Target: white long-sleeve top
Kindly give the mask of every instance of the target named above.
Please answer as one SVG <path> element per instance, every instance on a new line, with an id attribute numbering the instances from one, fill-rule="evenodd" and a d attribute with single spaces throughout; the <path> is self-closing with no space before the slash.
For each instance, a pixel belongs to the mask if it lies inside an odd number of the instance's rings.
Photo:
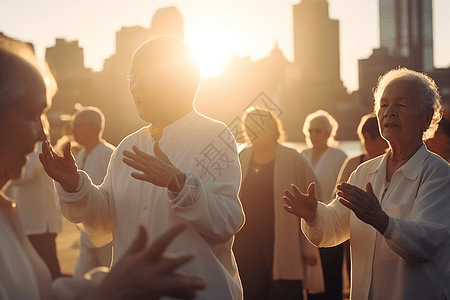
<path id="1" fill-rule="evenodd" d="M 48 176 L 39 160 L 39 155 L 42 151 L 42 142 L 37 144 L 36 151 L 28 155 L 28 160 L 23 170 L 20 178 L 12 181 L 4 193 L 16 201 L 21 221 L 27 235 L 34 235 L 48 233 L 56 233 L 60 231 L 62 227 L 61 222 L 61 215 L 57 208 L 56 203 L 57 196 L 53 179 Z"/>
<path id="2" fill-rule="evenodd" d="M 83 223 L 84 229 L 99 246 L 109 241 L 108 233 L 112 233 L 115 244 L 113 263 L 123 255 L 137 236 L 139 225 L 145 226 L 150 243 L 175 224 L 185 222 L 189 224 L 188 228 L 169 245 L 168 252 L 194 251 L 197 255 L 195 260 L 181 269 L 188 273 L 203 276 L 207 284 L 207 289 L 199 293 L 198 299 L 242 299 L 242 290 L 234 257 L 231 248 L 235 234 L 244 223 L 244 215 L 237 195 L 240 183 L 240 169 L 234 137 L 224 124 L 205 117 L 193 111 L 165 128 L 159 143 L 161 149 L 175 166 L 187 175 L 184 187 L 177 197 L 172 197 L 166 188 L 132 178 L 130 174 L 136 171 L 122 162 L 124 150 L 132 151 L 133 145 L 150 155 L 154 155 L 153 147 L 155 142 L 147 126 L 125 138 L 113 153 L 105 180 L 100 187 L 93 185 L 85 172 L 79 171 L 79 184 L 75 193 L 67 193 L 57 184 L 63 215 L 72 222 Z"/>
<path id="3" fill-rule="evenodd" d="M 305 149 L 301 152 L 308 160 L 311 164 L 313 168 L 315 174 L 320 184 L 320 190 L 321 198 L 318 199 L 327 204 L 330 202 L 330 199 L 334 198 L 333 192 L 336 184 L 336 181 L 342 166 L 347 157 L 347 156 L 342 150 L 332 147 L 328 147 L 317 162 L 313 163 L 312 158 L 312 148 Z"/>
<path id="4" fill-rule="evenodd" d="M 115 147 L 105 141 L 102 141 L 95 146 L 86 157 L 86 149 L 84 148 L 79 151 L 75 156 L 75 160 L 78 167 L 78 169 L 85 171 L 89 176 L 93 184 L 100 186 L 106 176 L 108 166 L 110 159 Z M 81 231 L 80 238 L 80 245 L 90 248 L 97 248 L 90 241 L 86 234 Z"/>
<path id="5" fill-rule="evenodd" d="M 86 149 L 84 148 L 79 151 L 75 156 L 75 160 L 79 170 L 84 170 L 88 174 L 92 182 L 96 185 L 101 185 L 107 173 L 107 170 L 110 159 L 115 147 L 105 141 L 102 141 L 97 144 L 86 157 Z"/>
<path id="6" fill-rule="evenodd" d="M 348 182 L 365 190 L 367 182 L 371 182 L 375 194 L 383 209 L 389 216 L 389 224 L 383 236 L 371 226 L 361 221 L 336 199 L 327 206 L 320 202 L 314 219 L 310 224 L 302 219 L 302 228 L 307 237 L 317 246 L 323 247 L 336 245 L 350 238 L 352 267 L 351 299 L 364 300 L 399 299 L 443 299 L 443 294 L 446 289 L 445 270 L 450 260 L 450 165 L 436 155 L 429 152 L 423 144 L 408 162 L 396 171 L 392 177 L 390 184 L 386 186 L 386 165 L 389 154 L 378 157 L 360 165 L 350 178 Z"/>

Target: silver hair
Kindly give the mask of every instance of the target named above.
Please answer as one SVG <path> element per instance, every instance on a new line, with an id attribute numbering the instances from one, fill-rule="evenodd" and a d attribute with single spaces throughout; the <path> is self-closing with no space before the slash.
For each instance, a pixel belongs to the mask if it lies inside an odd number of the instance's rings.
<path id="1" fill-rule="evenodd" d="M 81 119 L 82 116 L 82 120 L 87 123 L 91 125 L 97 126 L 99 128 L 100 132 L 103 132 L 105 125 L 105 118 L 103 113 L 99 108 L 92 106 L 86 106 L 75 112 L 72 118 L 72 123 L 73 125 L 76 121 Z"/>
<path id="2" fill-rule="evenodd" d="M 334 138 L 339 127 L 338 123 L 327 111 L 321 110 L 317 110 L 317 111 L 308 115 L 305 120 L 303 128 L 303 132 L 306 138 L 307 145 L 312 146 L 310 139 L 310 132 L 309 134 L 310 123 L 315 120 L 319 120 L 322 121 L 330 135 L 327 141 L 327 146 L 333 146 L 337 144 Z"/>
<path id="3" fill-rule="evenodd" d="M 386 87 L 391 83 L 396 80 L 404 81 L 415 86 L 417 90 L 417 95 L 420 102 L 420 107 L 423 114 L 426 115 L 431 110 L 433 110 L 433 116 L 429 127 L 423 132 L 422 139 L 424 141 L 433 137 L 438 127 L 443 115 L 442 101 L 438 91 L 438 88 L 434 80 L 426 74 L 418 72 L 403 67 L 391 70 L 379 78 L 377 86 L 374 91 L 374 110 L 377 115 L 380 108 L 380 101 Z"/>

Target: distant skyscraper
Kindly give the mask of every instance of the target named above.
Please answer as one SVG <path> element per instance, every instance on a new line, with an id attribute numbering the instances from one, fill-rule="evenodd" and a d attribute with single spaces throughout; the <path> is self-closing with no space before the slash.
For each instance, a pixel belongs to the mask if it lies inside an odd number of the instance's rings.
<path id="1" fill-rule="evenodd" d="M 387 48 L 390 54 L 409 58 L 411 67 L 417 70 L 429 72 L 433 70 L 433 38 L 432 15 L 432 0 L 379 0 L 380 30 L 380 46 Z"/>
<path id="2" fill-rule="evenodd" d="M 302 0 L 300 4 L 294 5 L 293 15 L 294 25 L 294 45 L 295 63 L 299 66 L 302 78 L 308 78 L 317 81 L 340 81 L 340 64 L 339 41 L 339 24 L 337 20 L 330 20 L 328 13 L 328 4 L 327 0 Z"/>

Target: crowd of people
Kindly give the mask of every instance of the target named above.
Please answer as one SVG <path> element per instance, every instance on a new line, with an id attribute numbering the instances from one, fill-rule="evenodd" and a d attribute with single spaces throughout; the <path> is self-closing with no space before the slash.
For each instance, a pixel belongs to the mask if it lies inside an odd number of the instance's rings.
<path id="1" fill-rule="evenodd" d="M 106 119 L 97 107 L 82 107 L 71 117 L 70 134 L 81 149 L 74 154 L 68 141 L 58 154 L 50 143 L 44 115 L 57 88 L 51 73 L 37 61 L 28 45 L 0 38 L 0 285 L 0 299 L 259 299 L 264 300 L 343 299 L 343 261 L 348 263 L 351 299 L 450 299 L 450 175 L 448 139 L 433 139 L 436 131 L 448 137 L 448 131 L 437 86 L 428 75 L 404 68 L 394 69 L 382 76 L 374 92 L 374 114 L 363 117 L 357 130 L 363 150 L 361 155 L 350 157 L 336 147 L 337 122 L 327 111 L 319 110 L 307 116 L 303 129 L 308 147 L 300 152 L 285 145 L 283 125 L 271 109 L 255 107 L 248 109 L 242 117 L 247 146 L 239 152 L 235 139 L 226 125 L 199 114 L 193 105 L 200 81 L 199 71 L 187 45 L 176 37 L 160 36 L 143 43 L 133 54 L 128 86 L 140 118 L 150 124 L 127 136 L 116 148 L 102 138 Z M 80 228 L 80 254 L 73 274 L 62 274 L 56 254 L 55 237 L 61 229 L 61 215 Z M 221 137 L 224 131 L 230 138 L 226 141 Z"/>

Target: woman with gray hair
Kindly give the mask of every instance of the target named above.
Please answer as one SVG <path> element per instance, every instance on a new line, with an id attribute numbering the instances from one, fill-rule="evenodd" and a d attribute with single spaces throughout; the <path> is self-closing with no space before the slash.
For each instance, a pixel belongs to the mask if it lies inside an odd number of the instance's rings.
<path id="1" fill-rule="evenodd" d="M 450 218 L 450 165 L 438 156 L 428 151 L 423 142 L 434 134 L 442 114 L 441 100 L 435 82 L 427 75 L 403 68 L 390 71 L 381 77 L 374 94 L 376 112 L 382 137 L 388 141 L 389 149 L 385 154 L 361 164 L 350 177 L 348 183 L 338 184 L 338 197 L 328 205 L 319 204 L 314 194 L 314 185 L 309 186 L 308 194 L 301 194 L 295 186 L 293 192 L 285 191 L 286 210 L 302 218 L 302 228 L 309 240 L 319 247 L 332 246 L 350 238 L 352 265 L 351 299 L 448 299 L 448 286 L 446 270 L 450 260 Z"/>
<path id="2" fill-rule="evenodd" d="M 309 147 L 301 152 L 309 161 L 312 166 L 320 187 L 318 195 L 318 199 L 325 204 L 329 204 L 341 167 L 348 156 L 341 150 L 334 147 L 337 143 L 334 138 L 339 127 L 337 121 L 327 112 L 323 110 L 319 110 L 307 116 L 303 128 L 307 143 Z M 311 300 L 342 300 L 342 284 L 343 248 L 343 244 L 332 247 L 321 248 L 320 251 L 325 282 L 325 293 L 310 295 L 307 297 Z"/>

